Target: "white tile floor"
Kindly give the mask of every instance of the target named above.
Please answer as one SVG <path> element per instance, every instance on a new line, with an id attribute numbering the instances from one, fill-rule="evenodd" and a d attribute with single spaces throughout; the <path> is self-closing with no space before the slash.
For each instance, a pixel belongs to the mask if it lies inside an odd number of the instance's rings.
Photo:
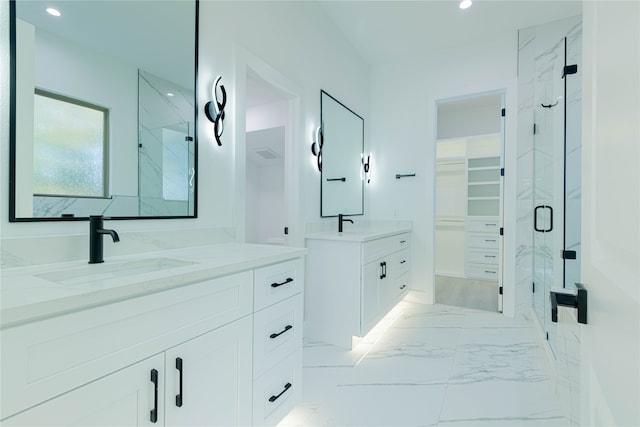
<path id="1" fill-rule="evenodd" d="M 278 427 L 307 426 L 552 426 L 568 426 L 557 401 L 545 356 L 535 337 L 535 332 L 528 321 L 505 318 L 501 314 L 443 305 L 430 306 L 404 300 L 394 309 L 391 316 L 383 321 L 384 331 L 376 330 L 350 352 L 318 342 L 304 342 L 303 400 Z"/>

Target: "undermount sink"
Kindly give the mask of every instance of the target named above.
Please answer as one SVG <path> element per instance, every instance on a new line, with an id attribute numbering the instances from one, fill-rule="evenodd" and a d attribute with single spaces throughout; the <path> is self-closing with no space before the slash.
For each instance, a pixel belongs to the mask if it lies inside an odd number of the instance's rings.
<path id="1" fill-rule="evenodd" d="M 146 273 L 190 265 L 194 262 L 178 260 L 167 258 L 153 258 L 144 260 L 132 261 L 114 261 L 101 264 L 94 264 L 62 271 L 56 271 L 39 274 L 36 276 L 43 279 L 65 285 L 78 285 L 117 278 L 133 276 Z"/>

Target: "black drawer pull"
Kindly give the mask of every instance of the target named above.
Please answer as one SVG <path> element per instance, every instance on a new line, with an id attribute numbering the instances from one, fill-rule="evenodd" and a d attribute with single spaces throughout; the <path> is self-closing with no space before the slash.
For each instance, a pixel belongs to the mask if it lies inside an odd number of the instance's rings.
<path id="1" fill-rule="evenodd" d="M 402 264 L 406 263 L 406 260 L 403 260 L 399 263 Z"/>
<path id="2" fill-rule="evenodd" d="M 272 333 L 270 336 L 271 339 L 274 339 L 293 328 L 293 326 L 291 325 L 286 325 L 286 327 L 281 332 L 277 333 Z"/>
<path id="3" fill-rule="evenodd" d="M 495 274 L 497 272 L 495 271 L 485 270 L 485 273 Z"/>
<path id="4" fill-rule="evenodd" d="M 293 282 L 294 279 L 292 278 L 287 278 L 284 282 L 278 283 L 272 283 L 270 286 L 274 288 L 287 284 Z"/>
<path id="5" fill-rule="evenodd" d="M 407 287 L 405 286 L 407 285 L 402 285 L 400 288 L 401 290 Z"/>
<path id="6" fill-rule="evenodd" d="M 284 387 L 283 391 L 282 391 L 277 395 L 273 395 L 269 398 L 269 402 L 274 402 L 283 395 L 286 391 L 292 387 L 292 385 L 291 383 L 287 383 Z"/>
<path id="7" fill-rule="evenodd" d="M 158 372 L 155 368 L 151 370 L 150 380 L 154 385 L 154 408 L 150 412 L 150 419 L 151 423 L 157 423 L 158 411 Z"/>
<path id="8" fill-rule="evenodd" d="M 400 244 L 402 244 L 406 243 L 406 240 L 402 240 L 401 239 Z"/>
<path id="9" fill-rule="evenodd" d="M 496 242 L 496 240 L 494 239 L 485 239 L 485 242 Z"/>
<path id="10" fill-rule="evenodd" d="M 484 255 L 485 258 L 496 258 L 496 256 L 494 255 Z"/>
<path id="11" fill-rule="evenodd" d="M 485 226 L 497 226 L 497 224 L 493 223 L 486 223 Z"/>
<path id="12" fill-rule="evenodd" d="M 183 362 L 182 358 L 176 358 L 176 366 L 175 366 L 179 373 L 179 394 L 176 395 L 175 399 L 175 403 L 177 407 L 182 407 L 183 393 Z"/>

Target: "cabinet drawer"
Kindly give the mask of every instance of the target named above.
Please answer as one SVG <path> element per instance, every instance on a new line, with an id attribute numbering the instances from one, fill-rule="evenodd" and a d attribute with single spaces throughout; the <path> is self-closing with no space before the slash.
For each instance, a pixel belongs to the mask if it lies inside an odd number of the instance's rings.
<path id="1" fill-rule="evenodd" d="M 398 277 L 408 272 L 410 267 L 409 266 L 410 262 L 409 255 L 409 249 L 404 249 L 399 252 L 394 256 L 395 268 L 395 277 Z"/>
<path id="2" fill-rule="evenodd" d="M 366 264 L 394 251 L 395 236 L 392 236 L 371 241 L 363 243 L 362 249 L 363 251 L 363 264 Z"/>
<path id="3" fill-rule="evenodd" d="M 473 263 L 480 263 L 489 264 L 497 266 L 499 261 L 498 256 L 498 251 L 491 249 L 484 250 L 469 250 L 467 253 L 467 261 Z"/>
<path id="4" fill-rule="evenodd" d="M 409 234 L 407 233 L 400 234 L 375 240 L 367 242 L 363 244 L 363 264 L 365 264 L 404 248 L 409 248 Z"/>
<path id="5" fill-rule="evenodd" d="M 198 335 L 214 329 L 251 313 L 252 301 L 252 272 L 244 272 L 98 307 L 68 314 L 45 320 L 3 330 L 1 334 L 2 342 L 1 389 L 13 391 L 1 395 L 2 418 L 80 386 Z"/>
<path id="6" fill-rule="evenodd" d="M 490 234 L 469 234 L 468 236 L 467 245 L 470 247 L 492 249 L 498 250 L 499 235 L 495 234 Z"/>
<path id="7" fill-rule="evenodd" d="M 406 273 L 396 278 L 395 283 L 395 288 L 396 296 L 399 300 L 402 296 L 402 295 L 408 292 L 409 286 L 409 273 Z"/>
<path id="8" fill-rule="evenodd" d="M 256 311 L 301 292 L 303 288 L 304 272 L 304 264 L 301 258 L 261 268 L 255 270 L 254 297 Z"/>
<path id="9" fill-rule="evenodd" d="M 491 280 L 498 280 L 498 268 L 496 265 L 486 264 L 467 264 L 467 276 L 471 278 L 475 278 Z"/>
<path id="10" fill-rule="evenodd" d="M 499 233 L 499 223 L 498 218 L 487 218 L 485 219 L 467 219 L 467 230 L 471 232 L 484 232 Z"/>
<path id="11" fill-rule="evenodd" d="M 302 347 L 303 327 L 303 294 L 301 293 L 264 309 L 254 314 L 254 375 L 259 376 Z"/>
<path id="12" fill-rule="evenodd" d="M 253 407 L 253 426 L 274 426 L 286 416 L 301 399 L 302 393 L 302 350 L 300 349 L 254 382 Z"/>

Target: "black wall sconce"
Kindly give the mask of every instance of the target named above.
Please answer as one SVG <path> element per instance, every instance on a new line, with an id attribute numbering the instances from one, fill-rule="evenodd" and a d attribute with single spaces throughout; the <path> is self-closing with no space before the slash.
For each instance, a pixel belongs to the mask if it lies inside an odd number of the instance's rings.
<path id="1" fill-rule="evenodd" d="M 218 146 L 221 146 L 222 144 L 220 139 L 223 133 L 224 127 L 225 112 L 224 111 L 227 99 L 226 91 L 223 84 L 219 84 L 222 76 L 218 76 L 215 81 L 212 87 L 212 94 L 213 100 L 206 103 L 205 106 L 205 113 L 207 117 L 214 125 L 214 135 Z M 218 99 L 218 86 L 222 97 L 221 103 Z"/>
<path id="2" fill-rule="evenodd" d="M 363 167 L 364 177 L 367 183 L 370 183 L 371 177 L 371 172 L 370 174 L 371 166 L 371 154 L 367 155 L 366 160 L 366 162 L 364 158 L 364 153 L 363 156 Z"/>
<path id="3" fill-rule="evenodd" d="M 316 157 L 317 166 L 319 171 L 322 172 L 322 157 L 323 137 L 322 126 L 318 126 L 315 132 L 314 141 L 311 146 L 311 150 L 312 154 Z"/>

